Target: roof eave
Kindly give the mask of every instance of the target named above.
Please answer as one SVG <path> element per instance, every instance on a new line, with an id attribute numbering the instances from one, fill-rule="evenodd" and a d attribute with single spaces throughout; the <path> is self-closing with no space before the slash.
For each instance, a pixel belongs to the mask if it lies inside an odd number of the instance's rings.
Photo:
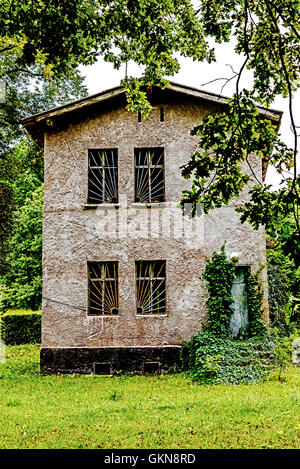
<path id="1" fill-rule="evenodd" d="M 20 120 L 20 122 L 39 145 L 43 146 L 42 129 L 42 124 L 48 120 L 77 111 L 85 109 L 90 106 L 97 104 L 122 95 L 127 91 L 121 86 L 119 86 L 81 99 L 46 111 L 41 112 Z M 198 89 L 170 82 L 169 90 L 219 104 L 226 105 L 229 98 L 221 95 L 199 90 Z M 282 111 L 267 109 L 259 106 L 260 113 L 261 115 L 269 118 L 278 125 L 276 125 L 277 130 L 279 129 L 282 115 Z"/>

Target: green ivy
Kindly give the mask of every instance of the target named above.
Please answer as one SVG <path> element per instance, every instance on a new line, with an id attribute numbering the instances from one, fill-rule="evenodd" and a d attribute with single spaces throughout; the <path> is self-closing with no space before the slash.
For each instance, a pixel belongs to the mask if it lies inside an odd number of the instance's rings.
<path id="1" fill-rule="evenodd" d="M 183 367 L 191 378 L 201 384 L 247 384 L 261 379 L 268 375 L 272 369 L 275 358 L 275 345 L 271 336 L 267 335 L 263 338 L 255 338 L 244 340 L 234 340 L 227 337 L 217 337 L 211 332 L 205 331 L 193 336 L 190 341 L 183 344 L 181 351 L 181 356 Z"/>
<path id="2" fill-rule="evenodd" d="M 203 276 L 206 281 L 206 284 L 209 295 L 207 302 L 208 312 L 208 320 L 205 329 L 218 337 L 228 335 L 229 323 L 232 310 L 230 307 L 233 302 L 233 298 L 231 296 L 231 290 L 232 284 L 235 274 L 235 266 L 227 260 L 227 257 L 225 251 L 225 245 L 223 245 L 220 253 L 214 252 L 212 256 L 212 260 L 207 263 Z"/>
<path id="3" fill-rule="evenodd" d="M 249 337 L 260 337 L 264 336 L 267 330 L 266 324 L 262 318 L 263 311 L 262 302 L 264 293 L 262 285 L 260 278 L 261 267 L 257 272 L 253 274 L 249 274 L 247 278 L 247 300 L 248 304 L 249 324 L 248 333 Z"/>
<path id="4" fill-rule="evenodd" d="M 209 295 L 207 302 L 208 311 L 207 322 L 204 329 L 214 334 L 217 337 L 229 336 L 229 324 L 230 318 L 233 312 L 232 307 L 234 300 L 231 295 L 232 284 L 235 277 L 236 263 L 236 259 L 229 261 L 225 252 L 225 243 L 219 253 L 214 252 L 211 260 L 207 264 L 203 275 Z M 248 337 L 261 336 L 266 332 L 266 326 L 262 318 L 263 310 L 262 306 L 263 294 L 262 284 L 259 277 L 262 267 L 254 274 L 249 273 L 246 278 L 249 321 Z"/>
<path id="5" fill-rule="evenodd" d="M 249 324 L 247 332 L 248 336 L 247 340 L 234 340 L 229 337 L 229 326 L 230 318 L 233 312 L 232 307 L 234 300 L 231 295 L 233 281 L 235 277 L 237 259 L 228 260 L 225 251 L 225 244 L 219 253 L 214 252 L 211 259 L 207 263 L 203 276 L 209 294 L 207 302 L 208 311 L 207 320 L 202 332 L 195 335 L 187 342 L 182 345 L 181 356 L 183 367 L 192 379 L 202 384 L 217 384 L 222 383 L 231 384 L 250 383 L 264 378 L 274 367 L 277 361 L 276 349 L 278 345 L 273 334 L 268 329 L 262 318 L 263 310 L 262 304 L 263 296 L 263 290 L 260 275 L 262 267 L 255 273 L 246 275 Z"/>

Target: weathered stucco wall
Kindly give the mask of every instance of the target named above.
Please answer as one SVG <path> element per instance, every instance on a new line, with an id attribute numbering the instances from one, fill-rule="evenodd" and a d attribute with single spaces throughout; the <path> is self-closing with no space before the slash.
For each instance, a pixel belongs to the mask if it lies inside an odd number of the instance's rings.
<path id="1" fill-rule="evenodd" d="M 164 103 L 165 122 L 160 122 L 160 106 L 155 106 L 149 117 L 139 123 L 136 115 L 115 104 L 113 108 L 95 113 L 69 125 L 63 131 L 49 130 L 45 136 L 45 191 L 43 245 L 43 295 L 49 299 L 43 299 L 42 340 L 44 347 L 151 346 L 177 344 L 199 331 L 206 313 L 205 305 L 206 295 L 201 279 L 207 256 L 220 249 L 225 240 L 227 253 L 238 252 L 240 264 L 251 264 L 255 270 L 260 262 L 265 262 L 264 230 L 255 232 L 246 224 L 240 226 L 239 217 L 233 210 L 241 201 L 237 200 L 229 207 L 221 208 L 204 217 L 202 235 L 196 239 L 168 236 L 160 218 L 170 202 L 176 205 L 189 182 L 182 178 L 179 168 L 186 162 L 197 146 L 197 139 L 189 134 L 192 127 L 199 123 L 204 116 L 213 110 L 205 101 L 194 101 L 179 96 L 176 101 Z M 124 216 L 126 206 L 132 209 L 138 207 L 134 202 L 134 151 L 135 147 L 164 147 L 165 161 L 165 181 L 166 207 L 153 209 L 157 235 L 148 236 L 128 234 L 112 235 L 115 221 Z M 121 206 L 113 210 L 86 210 L 83 205 L 87 202 L 88 179 L 88 150 L 92 148 L 118 148 L 119 197 Z M 119 261 L 119 315 L 111 317 L 88 316 L 86 311 L 88 299 L 87 261 Z M 166 260 L 167 314 L 163 316 L 137 316 L 135 305 L 135 264 L 136 260 Z M 140 210 L 140 217 L 146 217 L 148 210 Z M 258 175 L 261 171 L 257 165 Z"/>

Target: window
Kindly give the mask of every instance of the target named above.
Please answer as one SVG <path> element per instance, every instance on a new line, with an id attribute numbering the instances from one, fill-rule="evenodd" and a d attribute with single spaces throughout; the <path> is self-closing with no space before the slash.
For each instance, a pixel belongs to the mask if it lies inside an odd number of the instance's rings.
<path id="1" fill-rule="evenodd" d="M 160 202 L 164 201 L 164 148 L 148 148 L 146 149 L 135 149 L 135 202 Z"/>
<path id="2" fill-rule="evenodd" d="M 157 315 L 166 313 L 166 261 L 136 261 L 136 296 L 137 314 L 142 315 L 157 314 Z"/>
<path id="3" fill-rule="evenodd" d="M 89 286 L 89 315 L 118 315 L 118 266 L 117 262 L 88 262 Z"/>
<path id="4" fill-rule="evenodd" d="M 89 167 L 88 172 L 88 203 L 96 204 L 107 203 L 118 203 L 118 186 L 117 161 L 118 157 L 117 153 L 117 149 L 88 149 L 88 156 Z"/>

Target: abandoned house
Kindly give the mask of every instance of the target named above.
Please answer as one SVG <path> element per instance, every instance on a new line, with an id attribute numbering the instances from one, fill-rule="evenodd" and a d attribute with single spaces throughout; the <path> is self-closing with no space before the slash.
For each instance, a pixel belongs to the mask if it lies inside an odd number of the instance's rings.
<path id="1" fill-rule="evenodd" d="M 263 227 L 256 232 L 246 223 L 242 225 L 234 208 L 247 199 L 247 190 L 228 206 L 214 210 L 207 215 L 200 214 L 193 220 L 178 207 L 182 192 L 191 182 L 182 177 L 180 167 L 186 163 L 197 147 L 197 138 L 189 133 L 208 113 L 222 111 L 226 105 L 226 97 L 172 83 L 164 90 L 153 87 L 147 90 L 153 109 L 145 120 L 139 114 L 127 111 L 125 90 L 121 86 L 24 119 L 22 123 L 38 144 L 44 147 L 45 173 L 43 226 L 43 290 L 41 368 L 45 372 L 110 374 L 121 370 L 139 373 L 171 370 L 179 360 L 180 344 L 199 331 L 205 318 L 207 293 L 202 278 L 207 258 L 220 249 L 225 241 L 227 255 L 238 257 L 238 272 L 233 294 L 241 295 L 240 304 L 243 312 L 236 310 L 237 319 L 232 326 L 232 335 L 238 335 L 247 325 L 247 309 L 243 303 L 244 269 L 256 271 L 260 262 L 265 263 L 265 236 Z M 261 113 L 269 117 L 278 127 L 282 112 L 262 109 Z M 265 170 L 258 158 L 253 157 L 256 176 L 263 179 Z M 266 288 L 266 272 L 262 271 L 262 280 Z M 267 301 L 265 297 L 265 320 L 268 316 Z"/>

